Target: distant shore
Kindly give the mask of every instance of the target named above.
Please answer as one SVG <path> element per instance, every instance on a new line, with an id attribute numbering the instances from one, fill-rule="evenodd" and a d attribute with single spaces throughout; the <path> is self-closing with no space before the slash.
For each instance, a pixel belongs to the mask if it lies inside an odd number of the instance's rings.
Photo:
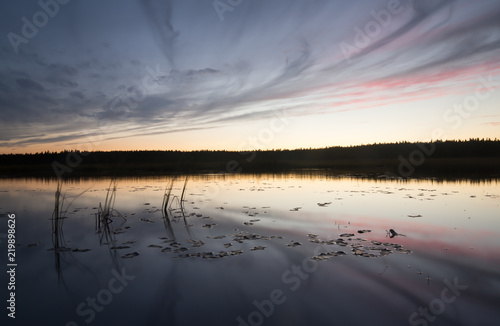
<path id="1" fill-rule="evenodd" d="M 188 152 L 178 151 L 128 151 L 94 152 L 67 151 L 56 153 L 18 154 L 8 154 L 0 155 L 0 176 L 4 178 L 21 177 L 71 178 L 88 177 L 107 177 L 157 175 L 181 173 L 240 173 L 285 172 L 293 170 L 324 169 L 334 174 L 369 175 L 401 178 L 420 177 L 465 178 L 500 178 L 500 140 L 477 140 L 466 141 L 452 141 L 425 143 L 401 143 L 379 144 L 345 147 L 334 147 L 319 149 L 311 149 L 256 151 L 192 151 Z"/>

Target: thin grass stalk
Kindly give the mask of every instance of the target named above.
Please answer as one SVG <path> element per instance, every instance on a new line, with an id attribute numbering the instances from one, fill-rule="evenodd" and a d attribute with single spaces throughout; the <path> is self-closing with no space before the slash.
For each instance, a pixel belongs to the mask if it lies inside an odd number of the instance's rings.
<path id="1" fill-rule="evenodd" d="M 109 218 L 111 217 L 113 211 L 116 195 L 116 189 L 117 189 L 116 185 L 116 181 L 111 181 L 110 186 L 108 190 L 105 202 L 104 213 L 104 217 L 106 220 L 106 222 L 109 222 Z M 110 187 L 113 186 L 113 188 Z"/>
<path id="2" fill-rule="evenodd" d="M 107 190 L 106 197 L 104 203 L 104 208 L 100 202 L 99 204 L 98 212 L 96 215 L 96 230 L 98 233 L 102 233 L 100 238 L 101 245 L 105 237 L 106 242 L 114 241 L 111 228 L 110 230 L 111 219 L 110 219 L 114 210 L 114 205 L 116 197 L 116 192 L 117 188 L 115 180 L 111 180 L 110 184 Z"/>
<path id="3" fill-rule="evenodd" d="M 64 206 L 65 197 L 62 193 L 62 182 L 59 181 L 56 189 L 55 196 L 54 210 L 52 216 L 52 232 L 53 244 L 55 249 L 59 248 L 64 243 L 64 239 L 62 231 L 64 218 L 63 214 L 65 213 Z"/>
<path id="4" fill-rule="evenodd" d="M 164 193 L 162 205 L 162 212 L 164 224 L 168 234 L 174 239 L 175 239 L 175 235 L 171 224 L 169 211 L 168 209 L 168 205 L 170 200 L 171 194 L 172 191 L 175 178 L 172 178 L 169 187 L 166 188 Z"/>
<path id="5" fill-rule="evenodd" d="M 187 175 L 186 177 L 183 188 L 181 195 L 180 202 L 180 206 L 183 213 L 184 210 L 183 204 L 184 200 L 184 197 L 187 185 L 188 179 Z"/>
<path id="6" fill-rule="evenodd" d="M 189 235 L 192 236 L 187 222 L 185 214 L 184 199 L 185 193 L 187 186 L 188 180 L 188 176 L 186 176 L 186 177 L 181 195 L 180 202 L 180 206 L 181 212 L 186 229 Z"/>
<path id="7" fill-rule="evenodd" d="M 164 214 L 165 215 L 163 216 L 168 218 L 168 205 L 170 201 L 171 193 L 172 191 L 175 178 L 172 178 L 171 183 L 170 181 L 170 185 L 167 189 L 166 187 L 165 191 L 162 206 L 162 210 Z"/>
<path id="8" fill-rule="evenodd" d="M 61 266 L 59 249 L 64 242 L 64 239 L 62 235 L 62 224 L 64 208 L 64 197 L 62 194 L 62 183 L 59 179 L 57 186 L 55 194 L 54 210 L 52 216 L 52 239 L 53 247 L 55 258 L 55 268 L 58 276 L 58 280 L 62 279 L 61 278 Z"/>

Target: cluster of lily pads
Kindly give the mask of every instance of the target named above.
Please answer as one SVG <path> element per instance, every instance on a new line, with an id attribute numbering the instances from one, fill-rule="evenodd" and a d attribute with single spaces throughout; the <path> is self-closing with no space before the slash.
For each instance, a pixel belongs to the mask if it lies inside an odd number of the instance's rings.
<path id="1" fill-rule="evenodd" d="M 188 258 L 192 257 L 207 258 L 221 258 L 231 256 L 236 256 L 242 254 L 243 250 L 238 249 L 229 251 L 207 252 L 183 253 L 189 250 L 189 248 L 174 240 L 165 237 L 161 237 L 162 242 L 168 245 L 165 247 L 158 245 L 150 245 L 147 247 L 161 249 L 162 252 L 172 252 L 178 254 L 173 258 Z M 265 236 L 253 233 L 242 231 L 234 235 L 232 240 L 236 242 L 241 243 L 246 240 L 259 240 L 282 239 L 284 237 L 275 235 Z M 193 248 L 202 247 L 205 243 L 201 240 L 188 239 L 187 242 L 190 243 Z M 267 246 L 256 246 L 249 249 L 252 251 L 258 251 L 265 250 Z M 121 258 L 132 258 L 139 255 L 136 251 L 132 253 L 121 256 Z M 219 236 L 211 237 L 211 239 L 222 239 L 227 236 L 221 235 Z M 224 247 L 227 248 L 232 247 L 232 242 L 224 243 Z M 124 249 L 130 247 L 124 246 L 112 247 L 116 249 Z"/>
<path id="2" fill-rule="evenodd" d="M 405 249 L 400 244 L 370 240 L 371 245 L 365 246 L 360 242 L 367 242 L 368 240 L 360 238 L 352 238 L 356 235 L 352 233 L 343 233 L 338 239 L 324 240 L 319 239 L 318 235 L 312 234 L 308 235 L 310 242 L 326 245 L 338 245 L 344 247 L 350 246 L 353 254 L 357 256 L 366 257 L 372 257 L 370 258 L 385 256 L 390 254 L 394 251 L 407 254 L 411 254 L 411 250 Z M 324 252 L 312 257 L 311 259 L 319 261 L 326 260 L 336 256 L 342 256 L 348 254 L 344 251 L 332 251 L 328 252 Z M 371 230 L 359 230 L 358 233 L 364 233 L 371 232 Z"/>
<path id="3" fill-rule="evenodd" d="M 369 244 L 362 244 L 368 240 L 356 237 L 354 233 L 344 233 L 339 235 L 338 239 L 322 240 L 315 234 L 308 234 L 308 241 L 316 244 L 325 245 L 335 245 L 343 247 L 351 246 L 351 251 L 355 256 L 368 257 L 377 257 L 389 255 L 395 251 L 408 254 L 412 252 L 404 248 L 398 244 L 372 240 Z M 214 252 L 209 251 L 205 252 L 191 252 L 191 248 L 199 248 L 205 245 L 205 241 L 189 239 L 185 241 L 188 242 L 183 245 L 172 238 L 162 237 L 164 245 L 151 245 L 148 247 L 161 249 L 161 252 L 171 252 L 175 254 L 174 258 L 185 258 L 196 257 L 208 259 L 221 258 L 231 256 L 236 256 L 242 254 L 243 250 L 239 249 Z M 244 241 L 259 240 L 282 239 L 284 237 L 275 235 L 266 236 L 254 233 L 244 231 L 240 231 L 232 236 L 232 242 L 227 242 L 222 245 L 227 249 L 233 247 L 234 242 L 242 244 Z M 323 252 L 310 258 L 314 260 L 326 260 L 336 256 L 348 255 L 346 251 L 338 250 Z M 242 223 L 247 227 L 261 220 L 254 217 L 258 214 L 255 207 L 252 208 L 244 206 L 247 210 L 242 213 L 254 218 Z M 174 221 L 183 217 L 197 217 L 204 220 L 213 218 L 197 213 L 184 214 L 181 210 L 182 214 L 170 216 Z M 213 223 L 204 223 L 200 226 L 207 229 L 215 228 L 218 224 Z M 297 247 L 303 244 L 297 241 L 292 240 L 285 246 L 290 247 Z M 268 247 L 260 245 L 250 248 L 250 251 L 262 251 Z M 140 255 L 136 251 L 122 256 L 122 258 L 132 258 Z M 208 236 L 206 238 L 215 239 L 223 239 L 227 235 L 221 235 L 212 237 Z M 371 230 L 358 230 L 357 233 L 362 234 L 371 232 Z M 317 204 L 322 207 L 329 206 L 330 202 Z M 123 249 L 131 247 L 125 246 L 123 247 L 113 247 L 113 249 Z M 152 220 L 141 219 L 141 221 L 153 223 Z M 297 207 L 291 210 L 299 211 L 302 207 Z M 185 221 L 187 227 L 192 227 L 195 225 L 189 224 Z M 224 207 L 217 207 L 217 209 L 224 209 Z M 163 217 L 168 219 L 168 215 Z"/>
<path id="4" fill-rule="evenodd" d="M 205 252 L 187 253 L 178 255 L 173 258 L 188 258 L 192 257 L 209 258 L 221 258 L 231 256 L 236 256 L 242 254 L 243 250 L 238 249 L 236 250 L 227 251 L 211 252 Z M 263 236 L 258 234 L 254 234 L 242 231 L 234 235 L 233 241 L 241 243 L 245 240 L 268 240 L 272 238 L 283 238 L 276 236 Z M 180 247 L 180 244 L 172 240 L 166 240 L 166 242 L 170 242 L 170 247 L 162 249 L 163 252 L 167 251 L 171 251 L 171 247 L 179 247 L 173 251 L 177 253 L 184 251 L 188 251 L 188 248 L 184 247 Z M 194 240 L 190 239 L 186 241 L 191 243 L 193 247 L 200 247 L 204 245 L 204 242 L 201 240 Z M 256 251 L 265 250 L 267 246 L 256 246 L 250 249 L 252 251 Z M 232 243 L 229 242 L 224 244 L 224 247 L 227 248 L 232 247 Z M 221 239 L 226 237 L 222 235 L 218 236 L 212 237 L 212 239 Z"/>
<path id="5" fill-rule="evenodd" d="M 368 257 L 379 257 L 388 255 L 395 252 L 410 254 L 410 250 L 403 248 L 400 244 L 371 240 L 369 243 L 368 240 L 356 237 L 354 233 L 343 233 L 336 239 L 322 240 L 315 234 L 308 234 L 308 241 L 316 244 L 325 245 L 335 245 L 343 247 L 351 247 L 351 251 L 355 256 Z M 162 237 L 163 243 L 168 245 L 165 247 L 158 245 L 151 245 L 148 247 L 161 249 L 162 252 L 172 252 L 178 255 L 173 258 L 188 258 L 195 257 L 209 259 L 237 256 L 243 253 L 242 249 L 214 252 L 198 252 L 186 253 L 190 250 L 189 245 L 185 246 L 175 240 Z M 266 236 L 255 233 L 241 231 L 231 236 L 233 241 L 241 244 L 245 241 L 260 240 L 283 239 L 283 236 L 274 235 Z M 346 251 L 339 250 L 323 252 L 310 258 L 319 261 L 327 260 L 333 257 L 347 255 Z M 198 248 L 205 245 L 205 241 L 189 239 L 187 241 L 192 248 Z M 297 241 L 292 240 L 285 246 L 290 247 L 297 247 L 303 244 Z M 254 251 L 266 250 L 267 246 L 254 246 L 249 250 Z M 123 256 L 121 258 L 132 258 L 138 255 L 137 251 Z M 227 236 L 221 235 L 207 238 L 214 239 L 222 239 Z M 233 246 L 232 242 L 228 242 L 223 244 L 225 248 L 229 248 Z M 359 234 L 371 232 L 371 230 L 358 230 Z"/>

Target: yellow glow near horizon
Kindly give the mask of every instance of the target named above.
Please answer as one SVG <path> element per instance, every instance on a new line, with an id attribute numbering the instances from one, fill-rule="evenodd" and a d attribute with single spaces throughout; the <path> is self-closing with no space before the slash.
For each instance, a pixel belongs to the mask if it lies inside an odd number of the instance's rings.
<path id="1" fill-rule="evenodd" d="M 418 101 L 401 103 L 396 100 L 392 103 L 372 107 L 367 103 L 357 103 L 348 109 L 334 107 L 331 112 L 275 116 L 266 119 L 243 121 L 216 126 L 208 124 L 207 129 L 196 129 L 174 132 L 166 127 L 166 133 L 161 134 L 129 136 L 117 126 L 107 135 L 96 136 L 89 138 L 84 137 L 66 142 L 40 144 L 23 147 L 4 147 L 0 150 L 1 154 L 72 150 L 101 151 L 126 150 L 252 150 L 314 148 L 408 141 L 426 141 L 440 139 L 444 140 L 478 138 L 500 139 L 500 117 L 497 106 L 500 101 L 500 92 L 494 91 L 487 100 L 481 101 L 474 111 L 458 111 L 456 108 L 475 95 L 473 86 L 467 92 L 423 99 Z"/>

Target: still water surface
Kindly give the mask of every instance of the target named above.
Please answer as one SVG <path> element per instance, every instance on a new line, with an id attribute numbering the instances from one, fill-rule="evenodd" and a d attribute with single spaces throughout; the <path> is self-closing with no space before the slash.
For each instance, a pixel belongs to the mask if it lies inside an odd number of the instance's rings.
<path id="1" fill-rule="evenodd" d="M 329 176 L 321 173 L 278 175 L 200 175 L 188 177 L 181 210 L 181 199 L 185 176 L 174 179 L 167 219 L 161 209 L 165 191 L 171 185 L 172 177 L 117 179 L 111 221 L 107 228 L 96 223 L 96 215 L 110 194 L 110 178 L 66 181 L 62 186 L 63 203 L 59 219 L 53 219 L 57 181 L 37 179 L 0 180 L 0 227 L 2 252 L 6 253 L 7 213 L 16 214 L 16 273 L 16 320 L 7 319 L 4 307 L 1 320 L 14 325 L 369 325 L 496 325 L 500 317 L 500 192 L 498 181 L 380 180 Z M 7 300 L 5 271 L 2 277 L 2 299 Z M 388 233 L 391 228 L 400 235 L 391 238 Z"/>

